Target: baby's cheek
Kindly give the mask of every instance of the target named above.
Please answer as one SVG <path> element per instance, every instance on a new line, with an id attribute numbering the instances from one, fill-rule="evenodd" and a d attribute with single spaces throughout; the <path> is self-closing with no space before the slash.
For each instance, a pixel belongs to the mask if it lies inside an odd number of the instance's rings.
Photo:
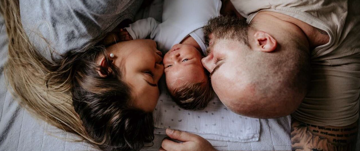
<path id="1" fill-rule="evenodd" d="M 173 82 L 175 82 L 173 77 L 170 76 L 172 75 L 168 72 L 165 72 L 165 77 L 166 85 L 169 91 L 172 92 L 175 88 L 175 83 Z"/>
<path id="2" fill-rule="evenodd" d="M 165 54 L 163 58 L 163 62 L 165 62 L 169 60 L 169 52 L 165 53 Z"/>
<path id="3" fill-rule="evenodd" d="M 167 72 L 164 72 L 165 76 L 166 83 L 168 86 L 171 82 L 171 73 L 170 75 L 169 71 L 165 71 Z"/>

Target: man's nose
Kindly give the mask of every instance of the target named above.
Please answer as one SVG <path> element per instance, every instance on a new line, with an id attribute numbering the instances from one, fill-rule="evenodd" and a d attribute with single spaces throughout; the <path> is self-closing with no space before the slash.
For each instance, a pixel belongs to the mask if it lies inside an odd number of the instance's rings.
<path id="1" fill-rule="evenodd" d="M 215 66 L 213 59 L 213 55 L 211 54 L 209 54 L 209 55 L 201 59 L 201 61 L 203 65 L 205 68 L 206 69 L 211 73 Z"/>

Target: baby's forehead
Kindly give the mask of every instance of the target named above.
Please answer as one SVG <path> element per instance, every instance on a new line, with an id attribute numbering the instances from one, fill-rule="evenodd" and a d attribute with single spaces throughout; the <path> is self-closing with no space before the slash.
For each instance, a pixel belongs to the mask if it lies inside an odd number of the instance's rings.
<path id="1" fill-rule="evenodd" d="M 178 72 L 178 70 L 173 70 L 175 71 L 169 71 L 165 73 L 165 76 L 166 80 L 168 83 L 169 84 L 176 86 L 182 85 L 186 83 L 201 83 L 207 80 L 204 78 L 207 78 L 204 72 L 204 71 L 197 70 L 186 72 Z"/>
<path id="2" fill-rule="evenodd" d="M 195 80 L 191 79 L 175 78 L 166 82 L 169 82 L 167 83 L 168 87 L 169 90 L 173 90 L 181 88 L 185 86 L 195 85 L 196 84 L 200 84 L 205 86 L 207 81 L 203 79 L 201 79 Z"/>

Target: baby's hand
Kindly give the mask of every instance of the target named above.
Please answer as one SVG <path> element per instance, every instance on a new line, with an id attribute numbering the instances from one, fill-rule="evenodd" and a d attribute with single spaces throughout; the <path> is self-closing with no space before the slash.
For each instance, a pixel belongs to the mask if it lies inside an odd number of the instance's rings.
<path id="1" fill-rule="evenodd" d="M 131 36 L 127 31 L 126 29 L 119 29 L 121 30 L 116 30 L 109 33 L 108 34 L 108 35 L 100 42 L 105 45 L 110 45 L 118 42 L 125 41 L 133 40 Z"/>
<path id="2" fill-rule="evenodd" d="M 133 39 L 126 29 L 120 29 L 120 31 L 119 35 L 120 41 L 126 41 L 133 40 Z"/>

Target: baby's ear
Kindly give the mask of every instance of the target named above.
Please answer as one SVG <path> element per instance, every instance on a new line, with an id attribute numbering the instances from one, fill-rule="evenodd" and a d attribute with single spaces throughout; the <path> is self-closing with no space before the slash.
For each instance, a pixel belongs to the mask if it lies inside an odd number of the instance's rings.
<path id="1" fill-rule="evenodd" d="M 109 67 L 110 67 L 108 63 L 109 62 L 107 62 L 105 57 L 102 57 L 100 61 L 100 67 L 97 71 L 100 77 L 107 77 L 109 72 L 108 71 Z"/>
<path id="2" fill-rule="evenodd" d="M 254 36 L 256 43 L 256 50 L 264 52 L 271 52 L 275 50 L 277 46 L 277 42 L 274 37 L 273 37 L 269 34 L 265 32 L 261 31 L 257 31 L 254 35 Z"/>

